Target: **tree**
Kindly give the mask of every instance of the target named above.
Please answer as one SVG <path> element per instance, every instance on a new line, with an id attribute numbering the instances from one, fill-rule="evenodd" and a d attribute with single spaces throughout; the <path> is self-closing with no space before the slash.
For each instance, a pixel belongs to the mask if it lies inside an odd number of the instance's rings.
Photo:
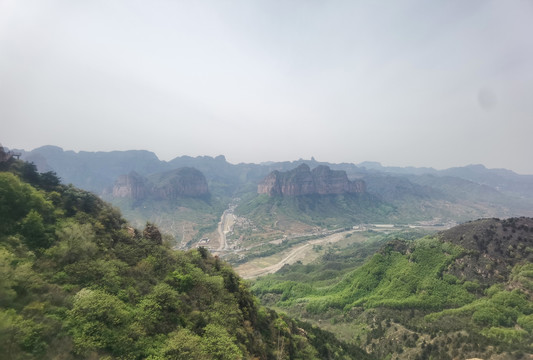
<path id="1" fill-rule="evenodd" d="M 243 355 L 242 353 L 234 342 L 234 340 L 223 327 L 214 324 L 210 324 L 205 327 L 205 332 L 202 341 L 202 347 L 207 354 L 210 354 L 213 359 L 218 360 L 233 360 L 242 359 Z"/>
<path id="2" fill-rule="evenodd" d="M 72 309 L 67 312 L 67 325 L 72 335 L 74 342 L 76 351 L 80 354 L 90 351 L 102 351 L 109 352 L 115 355 L 125 355 L 134 351 L 134 344 L 133 340 L 129 335 L 129 326 L 132 320 L 131 311 L 123 302 L 116 297 L 100 290 L 92 290 L 84 288 L 75 295 Z"/>
<path id="3" fill-rule="evenodd" d="M 50 238 L 46 232 L 42 216 L 36 211 L 33 208 L 26 216 L 22 221 L 21 226 L 21 233 L 24 237 L 24 241 L 28 248 L 34 250 L 42 248 L 47 248 L 51 243 Z"/>

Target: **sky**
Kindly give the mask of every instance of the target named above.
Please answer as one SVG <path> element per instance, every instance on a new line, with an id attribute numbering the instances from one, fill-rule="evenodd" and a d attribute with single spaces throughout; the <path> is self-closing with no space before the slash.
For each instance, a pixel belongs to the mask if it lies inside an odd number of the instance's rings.
<path id="1" fill-rule="evenodd" d="M 533 173 L 533 0 L 467 0 L 327 1 L 217 0 L 211 1 L 145 0 L 0 0 L 0 143 L 10 148 L 30 150 L 43 145 L 57 145 L 66 150 L 103 151 L 139 149 L 154 151 L 162 161 L 183 155 L 225 155 L 230 163 L 295 160 L 314 157 L 317 161 L 358 163 L 376 160 L 387 166 L 427 166 L 439 169 L 480 163 L 490 168 L 507 168 L 523 174 Z"/>

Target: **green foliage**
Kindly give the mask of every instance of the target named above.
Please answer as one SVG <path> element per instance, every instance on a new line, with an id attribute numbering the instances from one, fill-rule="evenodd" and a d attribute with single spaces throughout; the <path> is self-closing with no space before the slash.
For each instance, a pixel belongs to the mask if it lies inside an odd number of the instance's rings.
<path id="1" fill-rule="evenodd" d="M 81 289 L 75 296 L 72 309 L 67 312 L 66 327 L 72 335 L 75 346 L 75 351 L 80 355 L 92 350 L 99 349 L 114 355 L 118 355 L 131 352 L 134 342 L 129 328 L 132 321 L 131 312 L 123 302 L 114 296 L 100 290 Z"/>
<path id="2" fill-rule="evenodd" d="M 533 335 L 533 303 L 531 299 L 531 287 L 533 276 L 533 267 L 527 261 L 508 268 L 509 280 L 489 287 L 478 280 L 450 270 L 467 259 L 475 260 L 477 255 L 483 261 L 484 257 L 465 250 L 459 246 L 431 237 L 420 238 L 413 241 L 400 240 L 390 237 L 374 245 L 375 254 L 366 256 L 349 266 L 349 261 L 366 249 L 362 244 L 352 245 L 353 250 L 330 247 L 317 262 L 305 265 L 297 264 L 285 267 L 275 274 L 262 277 L 255 281 L 252 290 L 266 303 L 275 305 L 291 313 L 316 321 L 348 339 L 354 339 L 360 344 L 366 344 L 378 358 L 394 357 L 406 349 L 394 347 L 398 338 L 403 338 L 402 344 L 410 344 L 407 348 L 416 348 L 421 358 L 438 353 L 438 358 L 469 357 L 486 357 L 489 351 L 506 352 L 532 352 Z M 410 340 L 408 335 L 402 335 L 402 327 L 425 337 L 425 342 Z M 481 266 L 476 262 L 467 266 Z"/>
<path id="3" fill-rule="evenodd" d="M 208 352 L 207 354 L 202 344 L 202 337 L 187 329 L 181 329 L 174 333 L 170 334 L 167 340 L 161 349 L 159 356 L 149 358 L 153 360 L 158 359 L 187 360 L 202 360 L 210 358 Z"/>
<path id="4" fill-rule="evenodd" d="M 386 247 L 383 253 L 374 255 L 367 263 L 349 274 L 338 284 L 313 291 L 310 287 L 296 287 L 289 283 L 284 283 L 282 289 L 274 287 L 269 288 L 274 292 L 283 292 L 282 300 L 289 304 L 295 301 L 308 301 L 307 310 L 316 313 L 321 313 L 332 307 L 348 310 L 356 306 L 375 307 L 382 306 L 394 308 L 438 309 L 459 306 L 472 300 L 473 296 L 458 283 L 456 278 L 450 276 L 442 277 L 442 271 L 463 251 L 459 248 L 432 238 L 423 238 L 410 245 L 399 242 L 392 246 Z M 401 247 L 405 248 L 401 253 L 394 248 Z"/>
<path id="5" fill-rule="evenodd" d="M 73 221 L 69 221 L 58 225 L 58 229 L 56 231 L 57 241 L 56 245 L 49 249 L 48 254 L 61 264 L 70 264 L 94 256 L 97 251 L 97 247 L 94 241 L 95 239 L 95 234 L 93 228 L 90 224 L 80 224 Z"/>
<path id="6" fill-rule="evenodd" d="M 533 334 L 533 314 L 528 314 L 530 315 L 522 315 L 517 318 L 517 321 L 518 325 L 528 332 L 529 334 Z"/>
<path id="7" fill-rule="evenodd" d="M 30 222 L 35 221 L 35 217 L 40 213 L 41 221 L 44 219 L 48 220 L 52 215 L 52 203 L 44 198 L 44 194 L 30 185 L 21 181 L 13 174 L 4 172 L 0 172 L 0 235 L 5 235 L 13 233 L 22 220 L 33 210 Z"/>
<path id="8" fill-rule="evenodd" d="M 518 344 L 524 341 L 527 336 L 527 332 L 523 330 L 519 329 L 518 330 L 514 329 L 496 327 L 492 327 L 488 329 L 484 329 L 481 333 L 485 336 L 492 341 L 502 342 L 510 344 Z"/>
<path id="9" fill-rule="evenodd" d="M 25 243 L 30 249 L 35 250 L 43 248 L 47 248 L 50 244 L 52 240 L 50 234 L 47 233 L 43 220 L 43 217 L 36 211 L 33 208 L 24 218 L 21 222 L 20 227 L 20 233 L 24 238 Z"/>
<path id="10" fill-rule="evenodd" d="M 202 347 L 205 353 L 209 354 L 211 359 L 220 360 L 233 360 L 242 359 L 243 355 L 235 343 L 236 339 L 232 339 L 225 328 L 215 324 L 210 324 L 205 327 L 205 331 L 202 340 Z"/>
<path id="11" fill-rule="evenodd" d="M 151 224 L 142 232 L 130 230 L 117 211 L 93 195 L 73 187 L 58 184 L 53 174 L 44 175 L 36 173 L 35 168 L 14 161 L 15 173 L 0 172 L 0 345 L 3 359 L 73 359 L 81 358 L 136 359 L 234 359 L 254 358 L 271 359 L 278 355 L 276 325 L 280 315 L 260 307 L 247 286 L 228 265 L 215 258 L 205 249 L 183 252 L 175 251 L 162 241 L 158 229 Z M 325 333 L 317 329 L 309 331 L 308 337 L 297 334 L 294 320 L 283 318 L 290 330 L 284 336 L 285 354 L 294 359 L 310 357 L 321 343 L 310 339 L 319 338 Z M 346 354 L 342 344 L 333 339 L 330 345 L 335 351 Z M 22 173 L 32 184 L 21 180 Z"/>

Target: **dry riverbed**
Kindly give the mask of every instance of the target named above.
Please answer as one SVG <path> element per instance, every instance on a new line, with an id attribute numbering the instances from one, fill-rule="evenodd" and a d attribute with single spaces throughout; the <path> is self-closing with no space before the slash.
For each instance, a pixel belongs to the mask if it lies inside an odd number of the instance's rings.
<path id="1" fill-rule="evenodd" d="M 316 252 L 312 247 L 316 245 L 324 245 L 342 242 L 350 243 L 363 241 L 367 238 L 360 232 L 353 230 L 333 234 L 323 238 L 311 240 L 303 244 L 298 244 L 280 253 L 267 257 L 254 259 L 246 263 L 239 266 L 235 269 L 240 276 L 246 279 L 256 278 L 256 277 L 277 272 L 280 269 L 286 264 L 292 264 L 298 261 L 302 261 L 304 263 L 308 263 L 320 256 L 323 251 Z"/>

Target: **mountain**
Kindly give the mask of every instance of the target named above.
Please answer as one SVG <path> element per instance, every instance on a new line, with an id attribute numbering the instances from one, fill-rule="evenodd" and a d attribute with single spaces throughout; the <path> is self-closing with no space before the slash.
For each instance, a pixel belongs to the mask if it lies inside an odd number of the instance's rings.
<path id="1" fill-rule="evenodd" d="M 529 200 L 533 199 L 533 175 L 520 175 L 506 169 L 487 169 L 484 165 L 471 165 L 463 167 L 456 167 L 440 171 L 439 174 L 450 176 L 458 177 L 492 187 L 505 194 Z"/>
<path id="2" fill-rule="evenodd" d="M 0 343 L 3 359 L 278 359 L 371 359 L 358 347 L 338 341 L 332 334 L 260 306 L 244 281 L 238 277 L 228 265 L 202 248 L 185 252 L 172 250 L 156 226 L 147 223 L 143 232 L 132 228 L 115 209 L 94 195 L 69 185 L 62 185 L 53 174 L 39 174 L 33 165 L 16 160 L 2 158 L 0 176 Z"/>
<path id="3" fill-rule="evenodd" d="M 412 223 L 420 221 L 442 223 L 453 221 L 457 223 L 467 221 L 481 217 L 496 217 L 533 216 L 533 205 L 530 201 L 505 194 L 489 186 L 457 177 L 430 175 L 400 175 L 388 173 L 369 173 L 361 177 L 367 185 L 368 193 L 378 197 L 393 206 L 401 216 L 390 218 L 389 222 L 406 223 Z"/>
<path id="4" fill-rule="evenodd" d="M 383 167 L 378 163 L 364 163 L 357 165 L 347 163 L 335 164 L 320 162 L 315 159 L 254 164 L 231 164 L 221 155 L 216 157 L 202 156 L 194 157 L 180 156 L 170 161 L 161 161 L 153 153 L 146 151 L 82 152 L 65 151 L 58 147 L 46 146 L 29 152 L 20 151 L 23 159 L 35 161 L 40 171 L 55 171 L 64 181 L 94 192 L 120 208 L 125 216 L 137 226 L 141 226 L 147 221 L 152 221 L 174 236 L 177 244 L 193 244 L 203 238 L 220 241 L 221 233 L 217 231 L 217 223 L 234 203 L 241 220 L 236 222 L 236 234 L 245 240 L 258 237 L 268 238 L 310 231 L 317 227 L 352 226 L 362 222 L 408 224 L 452 224 L 485 217 L 533 216 L 533 176 L 516 174 L 507 170 L 485 168 L 479 165 L 448 169 Z M 187 198 L 160 203 L 153 196 L 153 182 L 159 182 L 158 175 L 181 168 L 195 168 L 204 175 L 209 192 L 209 199 Z M 271 195 L 283 193 L 302 196 L 277 198 Z M 175 196 L 167 186 L 160 194 Z M 261 230 L 269 234 L 264 237 Z"/>
<path id="5" fill-rule="evenodd" d="M 255 282 L 252 289 L 264 302 L 329 329 L 346 340 L 350 339 L 378 358 L 423 358 L 446 359 L 458 358 L 525 359 L 533 353 L 533 218 L 511 218 L 503 220 L 493 218 L 472 221 L 437 234 L 416 239 L 402 238 L 402 234 L 391 235 L 377 242 L 358 242 L 344 249 L 331 247 L 318 261 L 308 265 L 298 264 L 286 266 L 277 274 L 265 276 Z M 374 254 L 368 249 L 378 249 Z"/>
<path id="6" fill-rule="evenodd" d="M 220 216 L 226 205 L 225 201 L 211 195 L 206 178 L 199 170 L 188 167 L 175 169 L 143 176 L 133 171 L 126 175 L 119 176 L 115 182 L 112 193 L 104 195 L 104 198 L 120 208 L 131 223 L 138 227 L 143 226 L 147 221 L 157 223 L 164 233 L 173 237 L 174 246 L 185 247 L 205 236 L 216 235 L 216 226 Z"/>
<path id="7" fill-rule="evenodd" d="M 488 169 L 484 166 L 480 164 L 469 165 L 462 167 L 457 167 L 441 170 L 425 167 L 386 167 L 377 162 L 364 162 L 357 165 L 363 171 L 393 174 L 398 175 L 428 175 L 459 178 L 483 185 L 489 186 L 503 193 L 511 196 L 530 200 L 533 199 L 533 175 L 522 175 L 506 169 Z"/>
<path id="8" fill-rule="evenodd" d="M 67 151 L 55 146 L 44 146 L 28 152 L 21 151 L 23 160 L 35 163 L 39 171 L 55 171 L 65 183 L 71 183 L 79 187 L 99 194 L 112 187 L 114 182 L 118 176 L 134 171 L 140 174 L 145 174 L 163 170 L 161 164 L 156 155 L 152 152 L 140 150 L 101 152 L 89 152 L 81 151 L 77 153 L 73 151 Z"/>
<path id="9" fill-rule="evenodd" d="M 115 198 L 130 198 L 136 200 L 140 200 L 144 199 L 149 196 L 150 190 L 146 179 L 134 171 L 132 171 L 126 175 L 120 175 L 115 182 L 112 192 L 112 196 Z"/>
<path id="10" fill-rule="evenodd" d="M 320 165 L 311 171 L 308 165 L 302 164 L 294 169 L 286 172 L 272 171 L 258 186 L 258 193 L 273 196 L 279 195 L 284 196 L 295 196 L 315 194 L 323 195 L 332 194 L 357 193 L 364 193 L 366 184 L 362 181 L 352 181 L 348 180 L 346 173 L 340 170 L 335 171 L 324 165 Z"/>
<path id="11" fill-rule="evenodd" d="M 114 198 L 131 198 L 135 200 L 141 200 L 149 197 L 174 200 L 181 197 L 198 197 L 207 196 L 209 193 L 207 181 L 201 172 L 193 168 L 180 168 L 166 172 L 154 174 L 148 178 L 145 178 L 133 171 L 126 175 L 119 176 L 114 185 L 112 194 Z"/>

